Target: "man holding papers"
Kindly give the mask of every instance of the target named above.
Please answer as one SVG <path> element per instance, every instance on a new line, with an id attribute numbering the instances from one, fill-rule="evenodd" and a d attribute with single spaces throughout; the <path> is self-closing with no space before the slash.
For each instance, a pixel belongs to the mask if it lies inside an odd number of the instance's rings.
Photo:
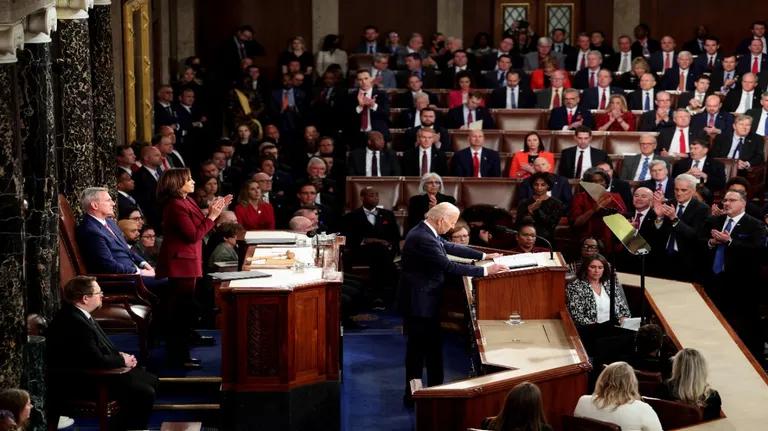
<path id="1" fill-rule="evenodd" d="M 413 402 L 410 395 L 410 379 L 422 379 L 422 372 L 426 361 L 428 386 L 443 384 L 442 340 L 440 330 L 439 310 L 445 273 L 479 277 L 507 270 L 507 266 L 495 264 L 483 267 L 451 262 L 448 258 L 448 254 L 476 260 L 499 257 L 498 254 L 486 254 L 467 247 L 446 241 L 441 236 L 450 230 L 456 223 L 460 213 L 458 208 L 450 203 L 445 202 L 436 205 L 427 212 L 424 221 L 413 228 L 406 237 L 402 252 L 402 269 L 399 290 L 399 304 L 404 316 L 404 326 L 407 333 L 405 387 L 404 403 L 410 407 Z"/>

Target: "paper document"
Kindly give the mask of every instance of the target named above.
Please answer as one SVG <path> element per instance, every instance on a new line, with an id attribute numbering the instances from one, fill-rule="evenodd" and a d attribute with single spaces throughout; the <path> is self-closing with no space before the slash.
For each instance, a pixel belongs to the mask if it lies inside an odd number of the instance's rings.
<path id="1" fill-rule="evenodd" d="M 608 191 L 602 186 L 598 184 L 588 182 L 580 181 L 579 184 L 596 203 L 601 196 Z"/>
<path id="2" fill-rule="evenodd" d="M 510 269 L 514 269 L 530 267 L 538 267 L 538 260 L 533 254 L 529 253 L 522 253 L 518 254 L 506 255 L 492 259 L 494 263 L 508 266 Z"/>
<path id="3" fill-rule="evenodd" d="M 626 318 L 620 325 L 622 328 L 634 331 L 638 331 L 640 327 L 640 323 L 641 319 L 640 317 L 637 317 L 633 318 Z"/>
<path id="4" fill-rule="evenodd" d="M 483 120 L 478 120 L 470 123 L 467 128 L 470 130 L 482 130 L 483 128 Z"/>

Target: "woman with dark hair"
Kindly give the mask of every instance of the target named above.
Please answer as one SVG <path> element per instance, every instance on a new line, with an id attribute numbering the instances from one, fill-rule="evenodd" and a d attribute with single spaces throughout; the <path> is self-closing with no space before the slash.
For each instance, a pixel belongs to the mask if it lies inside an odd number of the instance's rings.
<path id="1" fill-rule="evenodd" d="M 559 70 L 557 60 L 551 56 L 546 56 L 539 64 L 539 68 L 533 70 L 530 76 L 530 86 L 532 90 L 539 90 L 551 87 L 552 85 L 551 80 L 554 73 Z M 564 79 L 562 86 L 564 88 L 571 88 L 570 74 L 566 70 L 561 70 Z"/>
<path id="2" fill-rule="evenodd" d="M 320 50 L 316 56 L 316 73 L 321 76 L 326 71 L 328 67 L 335 64 L 339 66 L 343 75 L 346 75 L 348 64 L 348 56 L 346 52 L 340 48 L 341 41 L 339 36 L 335 34 L 330 34 L 325 36 Z"/>
<path id="3" fill-rule="evenodd" d="M 479 60 L 492 52 L 492 39 L 490 34 L 486 32 L 480 32 L 475 35 L 472 46 L 467 50 L 467 52 L 474 55 Z"/>
<path id="4" fill-rule="evenodd" d="M 605 257 L 599 254 L 584 260 L 575 279 L 566 286 L 566 304 L 573 321 L 578 328 L 610 321 L 610 266 Z M 630 312 L 623 289 L 617 279 L 615 285 L 616 291 L 615 308 L 616 316 L 621 321 L 630 316 Z"/>
<path id="5" fill-rule="evenodd" d="M 450 90 L 448 97 L 449 109 L 461 106 L 465 104 L 470 94 L 474 92 L 472 79 L 472 75 L 466 71 L 458 72 L 455 77 L 454 89 Z M 480 106 L 485 106 L 485 102 L 482 98 L 481 101 Z"/>
<path id="6" fill-rule="evenodd" d="M 536 172 L 531 177 L 531 184 L 533 192 L 532 196 L 521 201 L 518 206 L 517 211 L 517 220 L 523 220 L 529 217 L 534 225 L 538 234 L 553 243 L 555 228 L 559 222 L 564 209 L 563 203 L 549 195 L 553 183 L 551 175 L 545 172 Z"/>
<path id="7" fill-rule="evenodd" d="M 300 63 L 301 71 L 304 75 L 310 75 L 312 74 L 314 62 L 312 53 L 306 50 L 306 46 L 304 38 L 301 36 L 296 36 L 291 38 L 287 49 L 280 54 L 278 62 L 283 74 L 288 72 L 288 64 L 292 61 L 297 61 Z"/>
<path id="8" fill-rule="evenodd" d="M 587 237 L 593 237 L 602 241 L 605 246 L 606 253 L 612 253 L 614 244 L 612 234 L 603 221 L 603 216 L 615 213 L 625 213 L 627 209 L 620 195 L 613 192 L 604 192 L 596 202 L 586 191 L 581 191 L 575 195 L 572 201 L 569 217 L 572 227 L 580 240 Z M 606 172 L 594 167 L 587 170 L 582 177 L 582 181 L 597 184 L 607 189 L 610 180 Z"/>
<path id="9" fill-rule="evenodd" d="M 11 413 L 15 422 L 15 428 L 10 428 L 8 429 L 21 430 L 25 429 L 29 422 L 32 406 L 30 395 L 27 391 L 20 389 L 5 389 L 0 392 L 0 410 L 5 410 Z"/>
<path id="10" fill-rule="evenodd" d="M 274 210 L 271 204 L 262 200 L 262 193 L 258 181 L 252 179 L 245 182 L 241 189 L 237 204 L 234 210 L 238 220 L 242 225 L 245 230 L 275 230 L 275 223 Z"/>
<path id="11" fill-rule="evenodd" d="M 540 390 L 535 384 L 528 382 L 522 382 L 510 390 L 506 398 L 501 412 L 495 417 L 484 420 L 481 426 L 485 429 L 497 431 L 551 431 L 552 429 L 546 422 L 542 399 Z"/>
<path id="12" fill-rule="evenodd" d="M 144 226 L 140 234 L 139 240 L 135 246 L 138 253 L 145 258 L 147 262 L 154 267 L 156 266 L 159 255 L 161 240 L 156 234 L 155 230 L 149 226 Z"/>
<path id="13" fill-rule="evenodd" d="M 196 312 L 195 289 L 197 279 L 202 277 L 202 238 L 215 226 L 215 221 L 221 213 L 231 202 L 233 196 L 215 197 L 209 202 L 207 217 L 190 197 L 196 188 L 189 169 L 168 169 L 162 174 L 157 187 L 157 199 L 162 208 L 162 220 L 164 236 L 159 255 L 156 271 L 157 277 L 168 277 L 169 289 L 166 293 L 169 319 L 167 344 L 168 360 L 171 365 L 187 368 L 200 368 L 199 362 L 190 357 L 190 339 L 196 335 L 193 330 Z"/>
<path id="14" fill-rule="evenodd" d="M 534 172 L 533 163 L 537 157 L 541 157 L 545 158 L 551 166 L 555 166 L 554 158 L 554 154 L 546 150 L 540 135 L 535 131 L 527 134 L 524 138 L 524 145 L 521 151 L 514 155 L 509 172 L 509 178 L 524 179 L 530 177 Z"/>

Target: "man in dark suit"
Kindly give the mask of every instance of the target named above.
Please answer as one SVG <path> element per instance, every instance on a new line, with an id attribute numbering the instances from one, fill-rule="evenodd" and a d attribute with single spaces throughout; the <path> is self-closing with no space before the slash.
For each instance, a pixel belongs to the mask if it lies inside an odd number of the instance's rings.
<path id="1" fill-rule="evenodd" d="M 176 132 L 179 143 L 179 147 L 185 154 L 189 154 L 191 160 L 199 160 L 205 156 L 205 139 L 207 131 L 207 118 L 197 103 L 194 89 L 190 88 L 185 88 L 179 96 L 178 103 L 174 105 L 174 109 L 179 126 Z M 156 132 L 160 134 L 162 130 L 160 129 Z"/>
<path id="2" fill-rule="evenodd" d="M 681 174 L 686 173 L 695 177 L 708 188 L 711 192 L 717 192 L 723 189 L 726 183 L 725 170 L 723 163 L 708 156 L 709 149 L 710 145 L 708 139 L 694 139 L 690 145 L 690 157 L 680 159 L 674 164 L 671 177 L 675 178 Z"/>
<path id="3" fill-rule="evenodd" d="M 158 381 L 157 377 L 138 367 L 136 358 L 132 355 L 119 351 L 96 321 L 90 315 L 102 305 L 103 292 L 94 277 L 76 276 L 64 286 L 64 298 L 65 302 L 51 322 L 46 334 L 46 342 L 48 366 L 51 370 L 48 395 L 54 398 L 69 397 L 94 393 L 95 388 L 89 381 L 71 371 L 76 370 L 98 369 L 102 370 L 127 368 L 131 370 L 110 377 L 108 390 L 111 396 L 120 402 L 120 411 L 114 418 L 111 425 L 116 429 L 147 429 L 155 398 L 155 391 Z M 58 369 L 65 370 L 61 374 L 54 371 Z"/>
<path id="4" fill-rule="evenodd" d="M 754 39 L 750 42 L 749 49 L 749 53 L 744 55 L 739 59 L 736 70 L 742 76 L 747 73 L 753 73 L 757 75 L 766 70 L 768 66 L 768 56 L 764 53 L 763 46 L 763 42 L 759 39 Z"/>
<path id="5" fill-rule="evenodd" d="M 657 216 L 655 224 L 660 240 L 667 254 L 658 264 L 659 275 L 665 278 L 689 281 L 699 281 L 701 273 L 699 268 L 702 257 L 698 234 L 706 219 L 709 215 L 709 208 L 706 204 L 695 199 L 694 195 L 698 181 L 695 177 L 688 174 L 681 174 L 674 181 L 674 201 L 666 204 L 660 192 L 654 192 L 654 210 Z"/>
<path id="6" fill-rule="evenodd" d="M 697 75 L 696 71 L 692 69 L 693 57 L 688 51 L 682 51 L 677 56 L 676 64 L 672 67 L 666 70 L 662 78 L 662 88 L 665 90 L 692 91 L 695 89 L 694 82 Z"/>
<path id="7" fill-rule="evenodd" d="M 404 316 L 404 323 L 407 335 L 404 403 L 410 407 L 413 402 L 410 396 L 410 380 L 421 379 L 425 363 L 427 370 L 427 385 L 432 386 L 442 384 L 443 380 L 442 347 L 439 313 L 445 274 L 479 277 L 494 274 L 507 269 L 504 265 L 493 264 L 485 268 L 451 262 L 448 258 L 448 254 L 476 260 L 498 257 L 498 254 L 486 254 L 464 246 L 449 242 L 440 237 L 455 226 L 459 216 L 459 210 L 452 204 L 445 202 L 436 205 L 427 212 L 425 220 L 408 232 L 402 251 L 402 269 L 400 279 L 398 296 L 399 308 Z"/>
<path id="8" fill-rule="evenodd" d="M 761 40 L 765 48 L 767 40 L 765 36 L 766 26 L 766 22 L 762 20 L 757 20 L 752 22 L 750 29 L 751 31 L 751 35 L 740 42 L 736 50 L 736 54 L 749 54 L 749 48 L 751 44 L 752 40 L 757 39 Z"/>
<path id="9" fill-rule="evenodd" d="M 300 72 L 291 72 L 283 75 L 282 80 L 282 85 L 272 90 L 269 105 L 269 111 L 279 130 L 283 141 L 291 143 L 297 141 L 300 137 L 299 132 L 303 130 L 304 124 L 308 116 L 308 110 L 309 102 L 306 94 L 303 89 L 294 82 L 294 76 L 304 75 Z"/>
<path id="10" fill-rule="evenodd" d="M 506 77 L 508 72 L 517 69 L 512 69 L 512 61 L 510 55 L 502 55 L 498 57 L 497 62 L 493 69 L 485 72 L 482 77 L 483 81 L 482 83 L 484 88 L 494 89 L 504 87 L 506 83 Z"/>
<path id="11" fill-rule="evenodd" d="M 761 95 L 760 100 L 760 107 L 755 106 L 750 110 L 745 113 L 752 118 L 752 123 L 750 133 L 753 133 L 763 137 L 768 137 L 768 91 L 764 91 Z"/>
<path id="12" fill-rule="evenodd" d="M 162 156 L 159 150 L 153 146 L 145 146 L 141 151 L 142 167 L 133 174 L 135 185 L 134 197 L 139 205 L 142 209 L 149 225 L 153 227 L 158 233 L 162 233 L 162 215 L 156 195 L 156 190 L 158 181 L 163 171 L 161 166 L 162 160 Z"/>
<path id="13" fill-rule="evenodd" d="M 157 98 L 154 105 L 154 130 L 157 134 L 162 126 L 172 126 L 177 132 L 180 129 L 179 120 L 172 104 L 174 100 L 172 86 L 163 84 L 157 89 Z"/>
<path id="14" fill-rule="evenodd" d="M 552 109 L 549 120 L 548 129 L 553 130 L 574 130 L 582 126 L 594 128 L 594 121 L 592 116 L 588 109 L 584 109 L 579 106 L 580 98 L 579 91 L 573 88 L 564 90 L 563 102 L 563 106 Z"/>
<path id="15" fill-rule="evenodd" d="M 402 161 L 402 173 L 406 176 L 422 176 L 427 173 L 432 172 L 437 174 L 443 176 L 447 173 L 447 165 L 445 153 L 433 145 L 438 138 L 433 129 L 425 128 L 420 128 L 416 133 L 418 146 L 405 151 Z"/>
<path id="16" fill-rule="evenodd" d="M 640 88 L 632 92 L 628 97 L 628 106 L 630 110 L 637 110 L 650 111 L 654 109 L 655 105 L 655 95 L 657 84 L 655 75 L 651 73 L 645 73 L 640 78 L 639 84 Z"/>
<path id="17" fill-rule="evenodd" d="M 363 188 L 360 192 L 362 206 L 350 212 L 343 217 L 342 230 L 347 239 L 345 255 L 350 264 L 364 264 L 370 267 L 371 292 L 365 292 L 365 296 L 371 299 L 386 299 L 386 303 L 392 303 L 397 273 L 393 260 L 399 252 L 400 231 L 394 214 L 391 210 L 379 207 L 379 193 L 371 186 Z"/>
<path id="18" fill-rule="evenodd" d="M 611 61 L 607 61 L 606 64 L 611 70 L 617 73 L 617 76 L 625 73 L 631 71 L 631 63 L 633 58 L 631 50 L 631 38 L 626 35 L 621 35 L 617 40 L 617 45 L 619 49 L 616 53 L 611 56 Z"/>
<path id="19" fill-rule="evenodd" d="M 430 104 L 429 97 L 426 93 L 418 93 L 414 99 L 414 106 L 406 111 L 400 113 L 399 123 L 398 126 L 402 128 L 412 128 L 421 125 L 421 112 L 423 109 L 427 109 Z"/>
<path id="20" fill-rule="evenodd" d="M 740 76 L 736 71 L 736 57 L 733 55 L 724 55 L 720 67 L 715 69 L 710 75 L 711 79 L 711 85 L 714 91 L 718 91 L 724 94 L 726 94 L 733 89 L 736 88 L 739 82 Z"/>
<path id="21" fill-rule="evenodd" d="M 441 76 L 442 80 L 441 87 L 450 89 L 454 88 L 458 88 L 458 84 L 457 80 L 459 76 L 469 76 L 474 87 L 480 86 L 478 81 L 479 77 L 477 71 L 473 70 L 469 62 L 469 58 L 467 52 L 462 49 L 458 49 L 453 52 L 453 63 Z"/>
<path id="22" fill-rule="evenodd" d="M 357 77 L 358 89 L 350 92 L 347 111 L 349 136 L 353 137 L 351 142 L 353 147 L 359 146 L 367 132 L 378 131 L 383 135 L 385 141 L 389 141 L 389 100 L 386 93 L 373 87 L 373 83 L 370 72 L 366 69 L 357 70 Z"/>
<path id="23" fill-rule="evenodd" d="M 694 68 L 701 73 L 714 73 L 718 68 L 722 68 L 723 55 L 719 52 L 720 42 L 716 36 L 708 35 L 704 37 L 703 46 L 703 52 L 698 53 L 690 52 L 693 54 L 698 56 L 694 62 Z"/>
<path id="24" fill-rule="evenodd" d="M 426 107 L 420 111 L 421 125 L 416 127 L 412 127 L 406 130 L 405 135 L 405 144 L 407 148 L 415 147 L 417 143 L 417 134 L 420 129 L 429 129 L 433 131 L 435 140 L 434 145 L 437 149 L 443 149 L 443 151 L 447 151 L 451 149 L 450 144 L 450 136 L 448 130 L 436 124 L 436 113 L 434 109 L 430 107 Z"/>
<path id="25" fill-rule="evenodd" d="M 414 108 L 415 99 L 420 94 L 426 94 L 428 97 L 429 105 L 437 105 L 438 101 L 437 96 L 430 92 L 423 90 L 423 83 L 420 77 L 416 75 L 411 75 L 407 77 L 407 85 L 408 91 L 401 93 L 396 93 L 393 100 L 394 107 L 399 108 L 406 108 L 410 109 Z"/>
<path id="26" fill-rule="evenodd" d="M 244 25 L 237 28 L 236 33 L 224 43 L 219 52 L 221 56 L 221 67 L 224 69 L 222 74 L 223 78 L 230 82 L 239 78 L 241 70 L 240 67 L 242 60 L 259 56 L 263 56 L 265 53 L 263 46 L 253 39 L 254 29 L 249 25 Z"/>
<path id="27" fill-rule="evenodd" d="M 446 116 L 445 126 L 450 129 L 465 129 L 469 128 L 470 124 L 477 121 L 482 121 L 482 129 L 495 129 L 495 123 L 488 109 L 480 105 L 484 95 L 478 92 L 474 92 L 469 95 L 466 103 L 462 105 L 449 110 Z"/>
<path id="28" fill-rule="evenodd" d="M 577 49 L 566 42 L 566 33 L 564 29 L 560 28 L 556 28 L 552 30 L 550 35 L 552 39 L 552 52 L 559 53 L 565 55 L 567 59 L 571 53 Z M 577 37 L 577 41 L 581 41 L 582 37 L 586 35 L 587 41 L 587 48 L 589 45 L 589 36 L 584 33 L 580 33 Z M 570 70 L 575 70 L 573 69 L 567 69 Z"/>
<path id="29" fill-rule="evenodd" d="M 600 163 L 609 160 L 606 151 L 591 147 L 592 131 L 586 127 L 580 127 L 575 130 L 574 138 L 577 145 L 565 149 L 561 153 L 560 163 L 558 169 L 558 174 L 567 178 L 571 178 L 580 179 L 582 174 L 588 169 Z"/>
<path id="30" fill-rule="evenodd" d="M 547 88 L 536 93 L 536 108 L 541 109 L 554 109 L 563 105 L 563 99 L 565 90 L 564 86 L 565 78 L 565 72 L 558 70 L 551 75 L 551 87 Z"/>
<path id="31" fill-rule="evenodd" d="M 760 270 L 765 243 L 765 226 L 763 222 L 745 213 L 747 197 L 745 193 L 730 191 L 722 198 L 724 214 L 708 219 L 701 230 L 702 239 L 706 240 L 711 271 L 705 283 L 707 292 L 746 346 L 760 363 L 764 363 L 764 342 L 761 329 L 759 305 L 761 294 L 759 287 Z"/>
<path id="32" fill-rule="evenodd" d="M 671 95 L 664 91 L 656 92 L 655 106 L 656 106 L 654 110 L 644 112 L 640 118 L 638 130 L 641 131 L 659 132 L 665 128 L 674 127 L 671 105 Z"/>
<path id="33" fill-rule="evenodd" d="M 732 112 L 738 114 L 744 113 L 753 108 L 759 106 L 760 98 L 760 92 L 757 81 L 757 76 L 752 73 L 747 73 L 743 75 L 740 88 L 736 88 L 728 92 L 723 103 L 723 109 L 728 112 Z"/>
<path id="34" fill-rule="evenodd" d="M 637 231 L 640 236 L 650 245 L 651 252 L 646 261 L 646 268 L 650 268 L 654 266 L 654 258 L 659 252 L 657 245 L 657 231 L 654 226 L 656 215 L 652 208 L 653 196 L 653 192 L 649 189 L 645 187 L 638 187 L 632 195 L 632 202 L 631 208 L 626 215 L 628 220 Z M 640 273 L 641 267 L 640 259 L 630 254 L 624 248 L 618 256 L 617 266 L 622 272 L 636 273 Z"/>
<path id="35" fill-rule="evenodd" d="M 725 131 L 731 130 L 734 118 L 732 114 L 722 110 L 722 104 L 720 96 L 716 95 L 709 95 L 705 98 L 704 107 L 704 111 L 697 114 L 692 117 L 690 126 L 694 136 L 706 135 L 712 139 Z"/>
<path id="36" fill-rule="evenodd" d="M 690 144 L 695 137 L 690 126 L 691 115 L 686 109 L 676 109 L 673 115 L 673 127 L 662 128 L 659 133 L 657 151 L 663 156 L 669 156 L 676 155 L 684 157 L 688 152 Z"/>
<path id="37" fill-rule="evenodd" d="M 694 55 L 701 55 L 705 53 L 705 42 L 709 32 L 705 25 L 698 25 L 695 31 L 694 38 L 685 42 L 683 45 L 682 49 L 690 52 Z"/>
<path id="38" fill-rule="evenodd" d="M 119 220 L 122 219 L 127 218 L 132 211 L 141 211 L 136 200 L 131 194 L 135 188 L 135 184 L 130 174 L 121 169 L 117 169 L 117 183 L 116 188 L 118 193 L 117 196 L 117 202 L 118 210 L 117 215 Z"/>
<path id="39" fill-rule="evenodd" d="M 717 137 L 714 142 L 713 157 L 737 159 L 737 168 L 742 176 L 752 167 L 761 165 L 765 162 L 764 145 L 764 139 L 751 131 L 753 118 L 746 115 L 738 115 L 735 120 L 732 131 L 725 132 Z"/>
<path id="40" fill-rule="evenodd" d="M 617 87 L 612 86 L 612 73 L 607 69 L 601 69 L 597 75 L 597 86 L 583 90 L 581 97 L 581 108 L 588 110 L 593 110 L 598 109 L 603 110 L 609 107 L 611 95 L 618 94 L 623 95 L 623 90 Z"/>
<path id="41" fill-rule="evenodd" d="M 515 49 L 515 42 L 513 37 L 508 34 L 504 34 L 499 42 L 498 47 L 493 50 L 482 59 L 481 66 L 482 70 L 492 70 L 498 63 L 499 56 L 505 55 L 509 56 L 512 62 L 511 68 L 522 68 L 522 58 Z"/>
<path id="42" fill-rule="evenodd" d="M 649 134 L 644 134 L 639 137 L 638 142 L 640 153 L 632 155 L 625 155 L 623 160 L 620 178 L 627 181 L 646 181 L 651 179 L 650 164 L 653 160 L 665 160 L 655 152 L 657 145 L 656 137 Z"/>
<path id="43" fill-rule="evenodd" d="M 414 52 L 410 54 L 405 55 L 405 59 L 406 73 L 398 76 L 398 88 L 406 88 L 407 80 L 408 77 L 414 75 L 418 76 L 422 81 L 424 88 L 437 88 L 438 80 L 432 68 L 424 67 L 422 58 L 419 53 Z"/>
<path id="44" fill-rule="evenodd" d="M 659 159 L 650 161 L 650 173 L 651 179 L 640 182 L 640 186 L 648 188 L 655 192 L 659 192 L 659 197 L 663 199 L 673 200 L 675 196 L 674 192 L 675 188 L 674 181 L 669 176 L 669 171 L 667 161 Z"/>
<path id="45" fill-rule="evenodd" d="M 455 153 L 451 161 L 451 172 L 453 176 L 466 177 L 501 177 L 500 157 L 498 152 L 483 146 L 484 140 L 484 135 L 482 130 L 471 130 L 469 133 L 469 147 Z"/>
<path id="46" fill-rule="evenodd" d="M 544 172 L 549 173 L 552 181 L 552 186 L 550 190 L 551 197 L 558 199 L 564 206 L 564 212 L 567 212 L 572 199 L 572 188 L 567 178 L 552 172 L 553 167 L 549 163 L 546 158 L 539 157 L 534 160 L 533 167 L 535 172 Z M 517 200 L 520 202 L 532 196 L 533 192 L 530 176 L 522 182 L 518 190 Z"/>
<path id="47" fill-rule="evenodd" d="M 566 52 L 565 69 L 569 71 L 576 71 L 576 72 L 587 69 L 587 57 L 591 50 L 589 36 L 583 33 L 576 38 L 576 46 L 571 48 Z M 602 51 L 600 57 L 602 60 Z"/>
<path id="48" fill-rule="evenodd" d="M 660 43 L 660 50 L 651 54 L 648 60 L 652 73 L 666 73 L 666 71 L 674 66 L 676 57 L 678 53 L 676 50 L 676 41 L 670 36 L 662 36 Z"/>
<path id="49" fill-rule="evenodd" d="M 377 27 L 372 25 L 367 25 L 363 31 L 363 39 L 357 47 L 354 53 L 374 55 L 380 53 L 389 53 L 389 49 L 384 44 L 379 41 L 379 32 Z"/>
<path id="50" fill-rule="evenodd" d="M 367 148 L 359 148 L 352 151 L 349 156 L 347 167 L 348 176 L 367 176 L 371 177 L 384 176 L 400 176 L 400 167 L 396 156 L 392 151 L 385 148 L 386 143 L 381 133 L 374 131 L 368 132 Z"/>
<path id="51" fill-rule="evenodd" d="M 515 70 L 511 70 L 506 73 L 506 85 L 493 90 L 488 101 L 488 107 L 492 109 L 518 109 L 533 108 L 535 104 L 535 96 L 529 89 L 521 84 L 520 73 Z"/>
<path id="52" fill-rule="evenodd" d="M 587 67 L 581 69 L 575 74 L 572 81 L 573 87 L 582 90 L 593 87 L 597 85 L 597 75 L 602 67 L 602 54 L 598 51 L 590 51 L 587 55 Z"/>
<path id="53" fill-rule="evenodd" d="M 650 38 L 650 30 L 647 24 L 641 23 L 634 28 L 634 35 L 636 40 L 633 42 L 631 47 L 633 59 L 638 57 L 647 56 L 657 51 L 661 51 L 661 46 L 658 41 Z"/>

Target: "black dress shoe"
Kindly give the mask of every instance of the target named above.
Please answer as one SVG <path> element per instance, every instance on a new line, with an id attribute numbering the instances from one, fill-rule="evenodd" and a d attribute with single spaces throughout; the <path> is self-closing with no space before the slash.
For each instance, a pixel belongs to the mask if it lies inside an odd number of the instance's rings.
<path id="1" fill-rule="evenodd" d="M 191 337 L 191 344 L 197 346 L 214 346 L 216 343 L 215 338 L 212 336 L 207 336 L 200 335 L 196 336 Z"/>

